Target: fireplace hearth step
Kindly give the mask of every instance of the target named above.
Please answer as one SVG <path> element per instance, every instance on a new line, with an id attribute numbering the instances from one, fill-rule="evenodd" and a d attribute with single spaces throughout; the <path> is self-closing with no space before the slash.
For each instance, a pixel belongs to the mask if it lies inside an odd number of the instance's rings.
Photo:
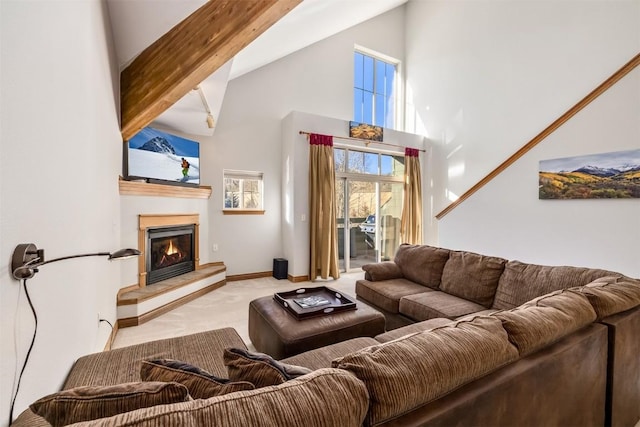
<path id="1" fill-rule="evenodd" d="M 222 264 L 209 264 L 201 267 L 197 270 L 158 282 L 151 285 L 123 292 L 118 295 L 117 307 L 118 315 L 118 327 L 136 326 L 146 322 L 226 284 L 226 266 Z"/>

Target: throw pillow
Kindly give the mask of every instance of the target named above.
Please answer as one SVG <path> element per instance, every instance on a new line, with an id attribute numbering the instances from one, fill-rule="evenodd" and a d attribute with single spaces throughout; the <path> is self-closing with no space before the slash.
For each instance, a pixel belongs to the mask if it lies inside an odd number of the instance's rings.
<path id="1" fill-rule="evenodd" d="M 256 388 L 280 384 L 290 380 L 312 372 L 312 370 L 304 367 L 286 364 L 275 360 L 270 356 L 266 354 L 235 348 L 229 348 L 224 350 L 223 358 L 225 366 L 227 366 L 229 377 L 232 381 L 246 381 L 254 384 Z"/>
<path id="2" fill-rule="evenodd" d="M 208 372 L 197 367 L 181 361 L 169 359 L 156 359 L 143 361 L 141 365 L 140 374 L 142 381 L 151 381 L 174 382 L 180 383 L 187 387 L 190 395 L 195 399 L 205 399 L 238 391 L 251 390 L 255 388 L 253 384 L 244 381 L 236 382 L 231 382 L 230 380 L 216 377 Z"/>
<path id="3" fill-rule="evenodd" d="M 134 410 L 154 406 L 189 401 L 191 398 L 186 387 L 178 383 L 154 382 L 136 382 L 134 383 L 126 383 L 110 386 L 86 386 L 65 390 L 43 397 L 30 405 L 30 409 L 38 415 L 44 418 L 54 427 L 103 418 Z"/>

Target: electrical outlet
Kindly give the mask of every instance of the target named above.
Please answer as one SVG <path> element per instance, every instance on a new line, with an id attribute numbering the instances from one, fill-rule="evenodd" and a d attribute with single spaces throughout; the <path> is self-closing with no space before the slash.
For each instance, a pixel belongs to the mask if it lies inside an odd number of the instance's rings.
<path id="1" fill-rule="evenodd" d="M 215 252 L 217 252 L 219 248 L 218 246 L 219 245 L 214 243 L 212 246 L 212 250 Z"/>
<path id="2" fill-rule="evenodd" d="M 302 214 L 301 217 L 301 222 L 305 222 L 306 220 L 306 214 Z"/>

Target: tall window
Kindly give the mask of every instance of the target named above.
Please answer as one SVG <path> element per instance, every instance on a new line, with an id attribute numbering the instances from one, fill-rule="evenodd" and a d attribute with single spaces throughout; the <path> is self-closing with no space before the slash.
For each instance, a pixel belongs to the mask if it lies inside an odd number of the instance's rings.
<path id="1" fill-rule="evenodd" d="M 260 172 L 255 172 L 228 170 L 224 170 L 224 209 L 229 210 L 263 210 L 263 174 Z"/>
<path id="2" fill-rule="evenodd" d="M 395 129 L 396 103 L 396 83 L 397 63 L 386 61 L 370 55 L 358 51 L 354 53 L 354 121 Z"/>

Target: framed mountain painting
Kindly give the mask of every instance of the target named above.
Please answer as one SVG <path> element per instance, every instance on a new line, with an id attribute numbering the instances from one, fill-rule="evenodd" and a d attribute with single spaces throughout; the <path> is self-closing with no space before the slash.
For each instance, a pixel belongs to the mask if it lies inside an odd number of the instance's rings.
<path id="1" fill-rule="evenodd" d="M 539 199 L 599 199 L 622 198 L 640 198 L 640 149 L 546 160 L 539 161 Z"/>

